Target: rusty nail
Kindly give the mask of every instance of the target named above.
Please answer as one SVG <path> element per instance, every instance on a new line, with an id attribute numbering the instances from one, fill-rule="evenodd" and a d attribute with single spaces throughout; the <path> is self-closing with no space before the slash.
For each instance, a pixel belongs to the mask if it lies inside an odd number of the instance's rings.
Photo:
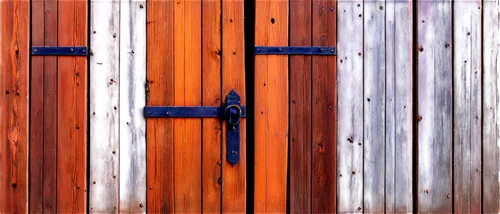
<path id="1" fill-rule="evenodd" d="M 9 90 L 6 90 L 5 94 L 8 94 L 6 95 L 10 94 L 10 91 Z"/>
<path id="2" fill-rule="evenodd" d="M 141 203 L 141 204 L 138 206 L 142 208 L 143 207 L 145 206 Z"/>
<path id="3" fill-rule="evenodd" d="M 292 141 L 295 142 L 296 142 L 296 138 L 293 138 Z"/>
<path id="4" fill-rule="evenodd" d="M 429 191 L 426 189 L 425 188 L 424 193 L 428 194 Z"/>
<path id="5" fill-rule="evenodd" d="M 357 54 L 360 56 L 363 54 L 360 52 Z"/>
<path id="6" fill-rule="evenodd" d="M 96 181 L 93 181 L 93 184 L 96 184 Z"/>
<path id="7" fill-rule="evenodd" d="M 112 154 L 115 154 L 117 152 L 114 150 L 113 149 Z"/>
<path id="8" fill-rule="evenodd" d="M 340 177 L 342 177 L 342 174 L 340 174 Z"/>
<path id="9" fill-rule="evenodd" d="M 116 38 L 117 37 L 116 32 L 114 35 L 113 33 L 113 38 Z"/>
<path id="10" fill-rule="evenodd" d="M 113 175 L 113 178 L 116 178 L 116 175 Z"/>
<path id="11" fill-rule="evenodd" d="M 353 143 L 353 137 L 352 136 L 348 138 L 347 141 L 350 141 L 348 142 Z"/>
<path id="12" fill-rule="evenodd" d="M 296 100 L 293 100 L 293 103 L 296 104 Z"/>
<path id="13" fill-rule="evenodd" d="M 332 7 L 331 6 L 330 11 L 334 11 L 334 8 Z"/>
<path id="14" fill-rule="evenodd" d="M 360 146 L 363 144 L 359 143 L 357 144 Z"/>
<path id="15" fill-rule="evenodd" d="M 468 32 L 467 35 L 470 35 L 472 33 Z"/>
<path id="16" fill-rule="evenodd" d="M 450 46 L 447 42 L 445 45 L 445 48 L 448 48 Z"/>
<path id="17" fill-rule="evenodd" d="M 423 117 L 421 116 L 419 116 L 418 119 L 418 121 L 421 121 Z"/>
<path id="18" fill-rule="evenodd" d="M 149 189 L 150 190 L 152 190 L 151 186 Z"/>
<path id="19" fill-rule="evenodd" d="M 78 72 L 77 71 L 76 76 L 80 76 L 80 73 Z"/>
<path id="20" fill-rule="evenodd" d="M 383 10 L 385 8 L 382 6 L 380 6 L 380 10 Z"/>
<path id="21" fill-rule="evenodd" d="M 118 107 L 114 106 L 114 110 L 117 110 L 117 108 Z"/>
<path id="22" fill-rule="evenodd" d="M 93 112 L 93 116 L 94 115 L 97 113 Z"/>
<path id="23" fill-rule="evenodd" d="M 352 171 L 353 176 L 355 173 L 355 171 Z"/>
<path id="24" fill-rule="evenodd" d="M 230 19 L 230 22 L 233 22 L 233 19 Z"/>
<path id="25" fill-rule="evenodd" d="M 12 187 L 15 188 L 17 187 L 17 184 L 16 183 L 12 183 Z"/>
<path id="26" fill-rule="evenodd" d="M 114 206 L 114 210 L 118 209 L 117 208 L 117 206 Z"/>
<path id="27" fill-rule="evenodd" d="M 361 13 L 360 15 L 359 13 L 359 17 L 362 17 Z"/>
<path id="28" fill-rule="evenodd" d="M 80 189 L 80 186 L 77 186 L 77 189 Z"/>
<path id="29" fill-rule="evenodd" d="M 420 46 L 419 49 L 420 52 L 423 52 L 424 50 L 423 46 Z"/>
<path id="30" fill-rule="evenodd" d="M 329 108 L 330 109 L 334 108 L 330 105 Z"/>
<path id="31" fill-rule="evenodd" d="M 75 126 L 77 127 L 75 128 L 79 130 L 81 128 L 79 126 Z"/>
<path id="32" fill-rule="evenodd" d="M 358 207 L 357 210 L 360 211 L 361 211 L 361 207 Z"/>
<path id="33" fill-rule="evenodd" d="M 477 119 L 480 117 L 476 116 L 476 120 Z"/>
<path id="34" fill-rule="evenodd" d="M 476 168 L 476 172 L 479 172 L 479 168 Z"/>
<path id="35" fill-rule="evenodd" d="M 144 8 L 144 7 L 141 3 L 140 8 Z"/>
<path id="36" fill-rule="evenodd" d="M 450 195 L 448 193 L 447 198 L 450 198 Z"/>
<path id="37" fill-rule="evenodd" d="M 367 98 L 367 101 L 370 102 L 370 98 Z"/>
<path id="38" fill-rule="evenodd" d="M 236 55 L 236 52 L 233 52 L 233 55 Z"/>

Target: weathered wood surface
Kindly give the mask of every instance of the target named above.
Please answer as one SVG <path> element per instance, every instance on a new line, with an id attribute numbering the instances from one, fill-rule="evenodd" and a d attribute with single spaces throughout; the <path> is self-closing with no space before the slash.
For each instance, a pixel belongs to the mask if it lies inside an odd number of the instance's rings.
<path id="1" fill-rule="evenodd" d="M 290 99 L 289 103 L 290 109 L 290 139 L 289 143 L 290 149 L 290 173 L 289 177 L 290 199 L 290 213 L 310 213 L 312 210 L 311 203 L 312 183 L 311 152 L 312 106 L 311 100 L 312 92 L 311 80 L 312 76 L 312 65 L 311 56 L 290 56 Z M 312 7 L 311 0 L 290 0 L 290 38 L 290 45 L 295 46 L 312 46 Z"/>
<path id="2" fill-rule="evenodd" d="M 57 120 L 57 98 L 58 94 L 57 81 L 58 76 L 57 67 L 57 57 L 53 56 L 33 56 L 31 59 L 32 68 L 31 73 L 32 77 L 31 86 L 31 110 L 30 114 L 31 118 L 30 131 L 30 189 L 30 212 L 38 213 L 45 212 L 56 212 L 57 204 L 57 167 L 53 167 L 57 164 L 57 131 L 58 127 Z M 34 1 L 32 4 L 32 45 L 37 46 L 57 46 L 57 13 L 58 15 L 57 1 Z"/>
<path id="3" fill-rule="evenodd" d="M 337 27 L 339 30 L 337 36 L 337 43 L 338 51 L 337 60 L 338 114 L 337 131 L 337 155 L 338 159 L 337 166 L 337 212 L 342 213 L 354 213 L 363 211 L 363 103 L 363 35 L 359 33 L 363 31 L 363 1 L 338 1 L 338 15 Z"/>
<path id="4" fill-rule="evenodd" d="M 335 56 L 312 56 L 312 159 L 312 213 L 336 213 L 336 208 L 337 194 L 336 190 L 337 176 L 336 178 L 337 155 L 337 142 L 336 144 L 337 132 L 336 126 L 337 118 L 337 65 Z M 337 34 L 336 30 L 337 0 L 314 0 L 312 3 L 312 46 L 335 46 Z"/>
<path id="5" fill-rule="evenodd" d="M 120 43 L 119 96 L 119 122 L 120 126 L 119 137 L 119 208 L 120 212 L 133 213 L 144 213 L 146 209 L 146 123 L 143 113 L 143 108 L 146 104 L 145 90 L 146 76 L 146 0 L 130 0 L 128 1 L 120 1 L 120 12 L 119 39 Z"/>
<path id="6" fill-rule="evenodd" d="M 258 213 L 267 212 L 286 212 L 287 190 L 287 166 L 288 150 L 288 56 L 266 55 L 255 56 L 255 122 L 254 126 L 255 130 L 255 180 L 254 203 L 254 211 Z M 288 1 L 263 0 L 261 1 L 256 1 L 255 40 L 255 46 L 288 46 Z"/>
<path id="7" fill-rule="evenodd" d="M 172 72 L 174 68 L 174 36 L 173 32 L 174 28 L 174 1 L 159 1 L 149 0 L 147 3 L 147 83 L 148 88 L 147 99 L 147 105 L 151 106 L 166 105 L 174 106 L 174 76 L 164 71 Z M 169 213 L 174 212 L 174 170 L 173 166 L 174 162 L 174 119 L 147 118 L 147 184 L 148 190 L 147 197 L 147 211 L 153 213 Z"/>
<path id="8" fill-rule="evenodd" d="M 29 65 L 30 21 L 29 17 L 30 11 L 30 6 L 29 1 L 0 1 L 0 22 L 2 26 L 0 30 L 0 77 L 0 190 L 0 212 L 5 213 L 28 212 L 28 147 L 29 95 Z"/>
<path id="9" fill-rule="evenodd" d="M 483 192 L 482 205 L 484 213 L 496 213 L 500 212 L 500 164 L 500 147 L 499 143 L 500 121 L 500 83 L 498 80 L 500 77 L 499 57 L 500 51 L 500 10 L 500 1 L 483 1 L 482 11 L 483 13 L 482 45 L 483 69 L 483 92 L 482 111 L 483 115 L 482 126 L 482 152 L 483 157 L 482 172 L 483 177 L 482 192 Z M 473 25 L 477 24 L 477 21 L 472 21 Z"/>
<path id="10" fill-rule="evenodd" d="M 379 213 L 384 212 L 384 206 L 385 198 L 383 197 L 385 190 L 385 137 L 384 133 L 386 132 L 385 125 L 386 81 L 385 50 L 386 46 L 385 39 L 385 0 L 377 0 L 364 2 L 364 13 L 363 17 L 364 23 L 364 31 L 363 36 L 364 50 L 361 56 L 357 57 L 363 57 L 363 81 L 364 85 L 363 92 L 363 107 L 364 105 L 363 122 L 363 170 L 363 203 L 364 207 L 363 211 L 369 213 Z"/>
<path id="11" fill-rule="evenodd" d="M 202 102 L 202 106 L 220 106 L 224 98 L 221 94 L 221 51 L 221 1 L 202 1 L 202 89 L 203 87 Z M 221 205 L 222 195 L 222 186 L 219 182 L 223 178 L 222 174 L 221 137 L 226 132 L 222 132 L 222 123 L 219 119 L 213 118 L 202 118 L 202 125 L 203 128 L 202 143 L 202 209 L 204 213 L 220 213 L 222 209 Z"/>
<path id="12" fill-rule="evenodd" d="M 222 92 L 223 98 L 234 89 L 240 95 L 241 105 L 246 105 L 245 84 L 245 62 L 244 9 L 244 0 L 222 0 L 222 85 Z M 226 138 L 227 128 L 226 123 L 223 123 L 222 141 L 222 170 L 223 174 L 222 179 L 222 213 L 246 213 L 246 167 L 246 119 L 242 119 L 240 123 L 240 159 L 239 163 L 233 166 L 226 160 L 226 147 L 227 143 Z M 215 39 L 220 38 L 215 35 L 211 35 Z"/>
<path id="13" fill-rule="evenodd" d="M 386 104 L 386 119 L 385 168 L 385 205 L 387 213 L 411 213 L 413 210 L 413 190 L 412 192 L 413 172 L 412 168 L 413 160 L 413 103 L 413 22 L 413 2 L 410 0 L 399 1 L 399 0 L 386 1 L 386 49 L 385 53 L 386 73 L 386 96 L 385 100 Z"/>
<path id="14" fill-rule="evenodd" d="M 418 165 L 418 211 L 423 213 L 438 212 L 447 213 L 452 211 L 452 132 L 452 83 L 453 79 L 452 74 L 452 4 L 450 0 L 444 1 L 418 1 L 418 8 L 418 85 Z"/>
<path id="15" fill-rule="evenodd" d="M 119 100 L 121 83 L 120 78 L 120 1 L 103 1 L 95 0 L 91 2 L 91 32 L 90 36 L 92 53 L 90 59 L 90 156 L 90 180 L 89 207 L 90 212 L 100 213 L 105 212 L 118 212 L 119 203 L 120 159 L 120 132 L 119 119 L 121 110 Z"/>
<path id="16" fill-rule="evenodd" d="M 453 11 L 453 42 L 454 46 L 453 51 L 453 111 L 453 159 L 454 163 L 453 172 L 454 191 L 453 195 L 454 207 L 454 212 L 459 213 L 481 213 L 481 121 L 482 115 L 481 104 L 481 78 L 481 39 L 481 1 L 477 0 L 458 0 L 454 2 Z M 489 190 L 484 193 L 489 194 Z"/>

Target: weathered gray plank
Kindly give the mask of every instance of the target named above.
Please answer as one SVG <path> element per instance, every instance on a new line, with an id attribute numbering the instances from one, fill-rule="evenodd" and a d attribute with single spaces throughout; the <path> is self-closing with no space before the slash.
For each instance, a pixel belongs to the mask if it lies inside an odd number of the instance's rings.
<path id="1" fill-rule="evenodd" d="M 90 190 L 89 199 L 90 211 L 95 213 L 112 212 L 118 212 L 119 201 L 119 183 L 117 178 L 119 171 L 119 114 L 118 110 L 119 100 L 119 15 L 120 8 L 119 1 L 115 0 L 104 1 L 98 0 L 91 1 L 91 43 L 92 55 L 90 59 L 90 175 Z"/>
<path id="2" fill-rule="evenodd" d="M 124 0 L 120 2 L 120 66 L 120 116 L 120 211 L 128 213 L 146 212 L 146 122 L 143 116 L 143 108 L 146 104 L 145 90 L 146 78 L 146 4 L 145 0 Z"/>
<path id="3" fill-rule="evenodd" d="M 386 5 L 386 105 L 386 182 L 386 213 L 411 213 L 413 210 L 412 181 L 412 151 L 413 127 L 412 123 L 413 89 L 413 75 L 412 71 L 413 45 L 413 9 L 411 0 L 387 0 Z"/>
<path id="4" fill-rule="evenodd" d="M 499 82 L 500 74 L 499 60 L 500 48 L 500 1 L 496 0 L 485 0 L 483 3 L 483 63 L 484 74 L 483 81 L 483 132 L 483 180 L 483 213 L 500 213 L 500 145 L 499 143 L 500 139 L 499 135 L 500 129 L 500 80 Z"/>
<path id="5" fill-rule="evenodd" d="M 418 208 L 418 212 L 426 213 L 437 212 L 448 213 L 452 211 L 451 189 L 452 183 L 452 170 L 451 166 L 452 160 L 452 68 L 452 49 L 451 0 L 430 1 L 426 0 L 418 0 L 418 7 L 418 120 Z"/>
<path id="6" fill-rule="evenodd" d="M 454 155 L 453 159 L 454 163 L 453 173 L 454 191 L 453 197 L 454 203 L 454 212 L 459 213 L 479 213 L 481 209 L 481 175 L 480 171 L 481 163 L 481 58 L 481 9 L 481 0 L 456 0 L 453 9 L 453 22 L 454 26 L 453 30 L 454 44 L 453 55 L 454 53 L 453 63 L 454 67 L 453 78 L 454 91 L 453 96 L 454 141 L 453 145 Z"/>
<path id="7" fill-rule="evenodd" d="M 364 212 L 371 213 L 380 213 L 384 212 L 384 201 L 385 171 L 385 103 L 385 80 L 386 76 L 385 57 L 385 0 L 375 0 L 364 2 L 364 77 L 364 98 L 363 102 L 364 108 L 364 165 L 364 177 L 363 181 L 364 189 Z"/>
<path id="8" fill-rule="evenodd" d="M 338 116 L 337 155 L 338 159 L 337 172 L 337 187 L 338 213 L 349 213 L 362 212 L 363 202 L 363 92 L 363 35 L 359 32 L 363 32 L 363 1 L 358 0 L 356 1 L 338 1 L 338 18 L 337 22 L 338 36 L 337 44 L 338 50 L 337 64 L 338 108 Z"/>

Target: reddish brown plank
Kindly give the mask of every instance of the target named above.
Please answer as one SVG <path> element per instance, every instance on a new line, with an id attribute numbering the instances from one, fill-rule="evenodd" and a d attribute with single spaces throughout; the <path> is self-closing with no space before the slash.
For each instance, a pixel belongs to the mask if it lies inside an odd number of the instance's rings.
<path id="1" fill-rule="evenodd" d="M 173 14 L 174 10 L 174 1 L 164 1 L 148 0 L 147 5 L 147 75 L 149 88 L 147 106 L 170 105 L 174 105 L 174 80 L 173 75 L 164 71 L 172 71 L 174 68 L 174 63 L 172 59 L 174 55 L 174 37 L 173 33 L 174 25 Z M 165 119 L 147 118 L 147 184 L 148 188 L 147 199 L 147 211 L 153 213 L 170 213 L 174 212 L 174 167 L 173 138 L 174 134 L 173 119 Z"/>
<path id="2" fill-rule="evenodd" d="M 222 15 L 223 19 L 223 35 L 222 39 L 224 48 L 222 53 L 223 71 L 223 91 L 224 98 L 233 88 L 240 96 L 242 105 L 246 105 L 245 86 L 245 73 L 244 22 L 244 0 L 223 0 L 223 11 Z M 223 160 L 223 182 L 222 211 L 225 213 L 246 213 L 246 122 L 243 118 L 240 123 L 240 162 L 233 166 L 226 161 L 226 137 L 227 127 L 225 122 L 223 126 L 223 150 L 222 154 Z"/>
<path id="3" fill-rule="evenodd" d="M 289 186 L 290 190 L 290 213 L 307 213 L 311 212 L 311 175 L 312 174 L 311 167 L 311 119 L 312 114 L 311 101 L 312 90 L 311 81 L 312 76 L 311 65 L 311 56 L 290 56 L 290 100 L 289 104 L 290 108 L 290 182 Z M 312 46 L 312 21 L 312 4 L 310 0 L 290 0 L 290 45 L 295 46 Z"/>
<path id="4" fill-rule="evenodd" d="M 86 144 L 87 122 L 87 61 L 85 57 L 58 57 L 58 112 L 57 116 L 58 130 L 57 136 L 58 140 L 57 151 L 57 212 L 66 213 L 86 212 L 86 152 L 87 148 Z M 58 2 L 58 40 L 58 46 L 87 46 L 87 8 L 88 2 L 85 0 L 66 0 Z"/>
<path id="5" fill-rule="evenodd" d="M 15 1 L 0 1 L 0 22 L 2 26 L 0 30 L 0 75 L 0 170 L 0 213 L 19 213 L 28 211 L 28 146 L 29 90 L 29 37 L 30 22 L 29 18 L 30 8 L 29 1 L 13 0 Z"/>
<path id="6" fill-rule="evenodd" d="M 312 130 L 312 212 L 317 213 L 336 213 L 336 140 L 337 134 L 336 123 L 337 119 L 336 56 L 312 56 L 312 122 L 313 120 Z M 336 46 L 336 0 L 321 0 L 319 1 L 313 1 L 312 23 L 312 37 L 314 46 Z"/>

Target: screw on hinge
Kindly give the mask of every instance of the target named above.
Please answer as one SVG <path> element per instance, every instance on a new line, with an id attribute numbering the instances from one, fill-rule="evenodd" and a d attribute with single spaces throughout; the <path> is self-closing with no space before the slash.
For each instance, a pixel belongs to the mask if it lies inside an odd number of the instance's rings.
<path id="1" fill-rule="evenodd" d="M 418 119 L 418 121 L 421 121 L 422 120 L 422 116 L 419 116 Z"/>

